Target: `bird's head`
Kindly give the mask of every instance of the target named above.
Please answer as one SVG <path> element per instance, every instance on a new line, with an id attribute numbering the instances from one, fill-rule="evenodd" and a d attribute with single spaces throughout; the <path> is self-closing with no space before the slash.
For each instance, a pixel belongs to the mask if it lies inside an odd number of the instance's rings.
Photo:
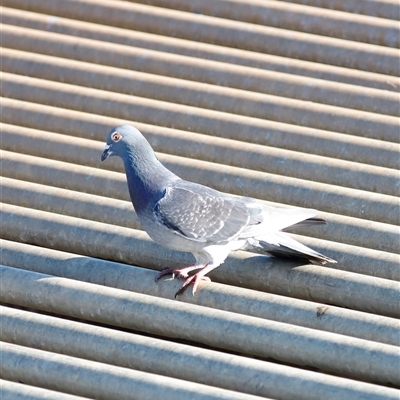
<path id="1" fill-rule="evenodd" d="M 139 130 L 129 125 L 122 125 L 112 129 L 110 132 L 109 132 L 104 150 L 101 156 L 102 161 L 106 160 L 109 156 L 118 156 L 123 159 L 130 153 L 137 151 L 137 150 L 142 151 L 147 147 L 151 147 L 150 146 Z"/>

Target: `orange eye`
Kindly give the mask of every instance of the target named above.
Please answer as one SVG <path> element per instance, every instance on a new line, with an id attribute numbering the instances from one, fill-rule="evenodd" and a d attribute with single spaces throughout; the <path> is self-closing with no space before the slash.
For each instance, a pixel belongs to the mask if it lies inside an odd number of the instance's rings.
<path id="1" fill-rule="evenodd" d="M 117 132 L 114 132 L 111 137 L 114 142 L 118 142 L 121 138 L 121 134 Z"/>

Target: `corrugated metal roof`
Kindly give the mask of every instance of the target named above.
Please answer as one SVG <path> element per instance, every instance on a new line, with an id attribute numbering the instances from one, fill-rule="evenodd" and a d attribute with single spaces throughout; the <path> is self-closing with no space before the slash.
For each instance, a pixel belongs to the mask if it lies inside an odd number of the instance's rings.
<path id="1" fill-rule="evenodd" d="M 92 0 L 2 0 L 2 24 L 1 238 L 1 388 L 3 399 L 257 399 L 397 399 L 400 393 L 399 188 L 399 4 L 395 0 L 347 2 L 336 0 L 283 1 L 267 0 L 164 0 L 120 1 Z M 328 226 L 296 230 L 296 239 L 338 260 L 338 264 L 318 266 L 238 252 L 210 274 L 213 282 L 203 282 L 195 297 L 188 292 L 174 300 L 180 281 L 153 282 L 161 266 L 180 266 L 191 262 L 190 254 L 174 252 L 154 244 L 140 228 L 130 202 L 121 162 L 113 159 L 101 165 L 100 156 L 108 130 L 125 121 L 139 128 L 158 153 L 160 160 L 178 175 L 232 194 L 250 196 L 270 204 L 318 208 Z"/>

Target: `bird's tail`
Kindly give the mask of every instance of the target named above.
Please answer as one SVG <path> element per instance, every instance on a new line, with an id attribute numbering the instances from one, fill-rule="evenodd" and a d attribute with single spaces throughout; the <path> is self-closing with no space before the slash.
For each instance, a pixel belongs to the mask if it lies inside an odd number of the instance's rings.
<path id="1" fill-rule="evenodd" d="M 251 244 L 253 248 L 264 253 L 278 257 L 297 259 L 305 259 L 312 263 L 323 265 L 327 263 L 336 263 L 338 262 L 304 245 L 298 242 L 283 232 L 276 232 L 272 240 L 270 235 L 264 238 L 260 237 L 254 238 Z"/>
<path id="2" fill-rule="evenodd" d="M 309 218 L 307 219 L 306 219 L 297 223 L 287 227 L 288 228 L 284 228 L 284 230 L 295 229 L 295 228 L 306 227 L 316 225 L 325 225 L 327 224 L 326 220 L 319 218 Z"/>

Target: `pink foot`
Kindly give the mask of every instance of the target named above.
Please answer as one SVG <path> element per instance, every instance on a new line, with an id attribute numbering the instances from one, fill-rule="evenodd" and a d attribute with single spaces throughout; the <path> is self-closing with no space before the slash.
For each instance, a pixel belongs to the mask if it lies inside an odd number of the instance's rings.
<path id="1" fill-rule="evenodd" d="M 211 264 L 206 266 L 202 265 L 194 265 L 182 268 L 176 269 L 172 269 L 168 267 L 163 267 L 155 280 L 158 281 L 162 277 L 169 274 L 172 274 L 172 279 L 176 277 L 183 279 L 185 279 L 185 281 L 180 289 L 175 293 L 175 298 L 179 295 L 183 294 L 189 285 L 193 283 L 193 288 L 192 293 L 195 294 L 197 290 L 200 280 L 211 281 L 210 278 L 206 277 L 205 275 L 217 267 L 220 264 L 214 265 Z M 189 276 L 188 273 L 197 269 L 202 269 L 194 274 Z"/>
<path id="2" fill-rule="evenodd" d="M 184 293 L 184 292 L 191 283 L 193 283 L 193 287 L 192 292 L 193 296 L 195 294 L 197 290 L 198 284 L 200 280 L 211 281 L 210 277 L 205 277 L 201 270 L 199 272 L 191 276 L 187 277 L 184 283 L 181 287 L 175 294 L 175 298 L 180 295 Z"/>
<path id="3" fill-rule="evenodd" d="M 168 267 L 163 267 L 160 272 L 155 279 L 155 281 L 157 281 L 161 278 L 166 275 L 172 275 L 172 280 L 176 277 L 181 279 L 185 279 L 189 277 L 188 273 L 193 270 L 203 268 L 203 266 L 199 266 L 193 265 L 177 269 L 173 269 Z"/>

